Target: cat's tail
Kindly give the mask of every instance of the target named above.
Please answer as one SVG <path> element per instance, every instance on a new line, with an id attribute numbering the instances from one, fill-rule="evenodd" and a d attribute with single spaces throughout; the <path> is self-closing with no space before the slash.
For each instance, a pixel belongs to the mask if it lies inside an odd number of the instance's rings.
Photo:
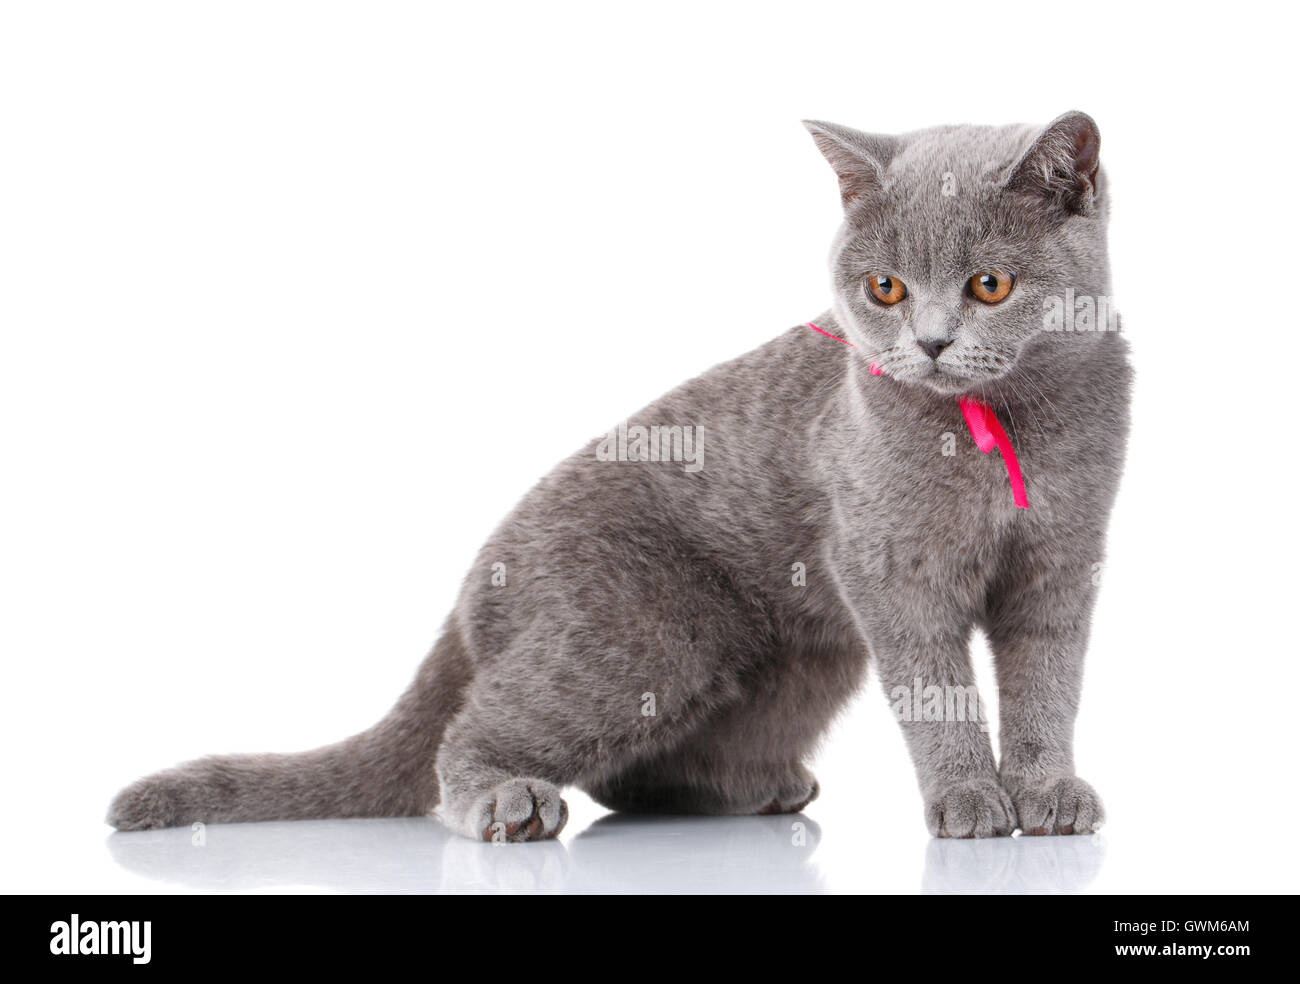
<path id="1" fill-rule="evenodd" d="M 421 666 L 413 683 L 383 720 L 369 729 L 335 744 L 302 753 L 206 757 L 142 778 L 119 793 L 110 806 L 107 821 L 119 830 L 138 830 L 191 824 L 349 817 L 382 817 L 426 814 L 438 804 L 439 789 L 434 764 L 443 731 L 459 707 L 472 672 L 463 641 L 453 621 Z"/>

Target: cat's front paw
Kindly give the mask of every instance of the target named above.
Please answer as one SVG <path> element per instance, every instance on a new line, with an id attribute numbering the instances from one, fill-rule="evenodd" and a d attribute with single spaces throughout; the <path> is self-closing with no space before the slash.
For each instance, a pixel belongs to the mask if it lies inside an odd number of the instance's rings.
<path id="1" fill-rule="evenodd" d="M 926 798 L 926 816 L 928 829 L 933 836 L 947 838 L 984 838 L 1010 835 L 1016 827 L 1016 815 L 1012 799 L 996 779 L 973 779 L 953 784 Z"/>
<path id="2" fill-rule="evenodd" d="M 1026 834 L 1031 836 L 1085 834 L 1092 833 L 1103 824 L 1105 817 L 1102 801 L 1093 788 L 1083 780 L 1070 774 L 1034 780 L 1004 778 L 1004 782 L 1012 792 L 1020 828 Z"/>

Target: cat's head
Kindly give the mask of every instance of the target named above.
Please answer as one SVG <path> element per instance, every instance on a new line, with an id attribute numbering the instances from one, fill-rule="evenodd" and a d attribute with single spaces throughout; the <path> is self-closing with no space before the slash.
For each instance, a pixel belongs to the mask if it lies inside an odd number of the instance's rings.
<path id="1" fill-rule="evenodd" d="M 863 358 L 897 380 L 949 394 L 987 392 L 999 382 L 1050 368 L 1060 370 L 1088 357 L 1109 306 L 1106 246 L 1107 182 L 1099 163 L 1099 133 L 1091 117 L 1070 111 L 1047 126 L 945 126 L 896 136 L 871 134 L 823 121 L 803 121 L 838 176 L 845 219 L 831 251 L 833 310 L 841 328 Z M 1079 298 L 1092 298 L 1092 321 L 1076 332 L 1075 309 Z"/>

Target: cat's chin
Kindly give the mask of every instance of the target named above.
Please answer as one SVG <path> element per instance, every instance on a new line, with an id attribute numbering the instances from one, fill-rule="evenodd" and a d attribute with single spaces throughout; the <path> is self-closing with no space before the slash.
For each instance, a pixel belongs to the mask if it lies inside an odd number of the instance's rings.
<path id="1" fill-rule="evenodd" d="M 988 380 L 950 373 L 941 367 L 936 367 L 923 375 L 915 377 L 911 380 L 914 384 L 926 387 L 945 396 L 958 396 L 968 394 Z"/>
<path id="2" fill-rule="evenodd" d="M 919 383 L 943 395 L 963 395 L 973 388 L 975 381 L 968 378 L 961 378 L 936 374 L 924 378 Z"/>

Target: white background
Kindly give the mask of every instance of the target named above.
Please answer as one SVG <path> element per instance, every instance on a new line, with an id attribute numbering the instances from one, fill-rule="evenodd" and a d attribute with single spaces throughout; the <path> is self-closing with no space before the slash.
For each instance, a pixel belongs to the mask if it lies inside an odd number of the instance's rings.
<path id="1" fill-rule="evenodd" d="M 0 388 L 3 648 L 1 888 L 26 891 L 742 888 L 755 890 L 1213 892 L 1296 889 L 1295 276 L 1294 29 L 1279 6 L 1012 5 L 728 4 L 6 3 L 0 16 Z M 578 793 L 562 844 L 500 849 L 448 840 L 431 821 L 212 828 L 201 850 L 185 831 L 112 838 L 101 817 L 113 792 L 135 776 L 207 752 L 306 749 L 364 728 L 385 713 L 435 636 L 479 544 L 521 494 L 558 460 L 676 383 L 820 313 L 830 302 L 825 259 L 839 213 L 834 178 L 798 120 L 817 117 L 886 133 L 947 122 L 1044 122 L 1073 107 L 1096 117 L 1113 189 L 1113 280 L 1139 372 L 1129 467 L 1114 518 L 1078 733 L 1078 765 L 1104 796 L 1112 820 L 1101 837 L 932 844 L 900 736 L 874 680 L 825 743 L 808 847 L 792 848 L 787 820 L 589 826 L 603 812 Z"/>

